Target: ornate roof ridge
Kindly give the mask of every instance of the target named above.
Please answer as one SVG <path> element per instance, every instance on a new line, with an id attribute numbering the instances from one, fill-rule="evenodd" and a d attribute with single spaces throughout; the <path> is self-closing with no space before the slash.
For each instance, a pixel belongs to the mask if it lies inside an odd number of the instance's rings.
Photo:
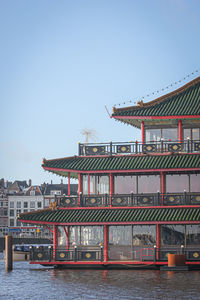
<path id="1" fill-rule="evenodd" d="M 170 98 L 176 95 L 185 91 L 186 90 L 199 82 L 200 82 L 200 76 L 187 83 L 181 87 L 167 94 L 160 96 L 160 97 L 150 101 L 146 103 L 140 102 L 139 101 L 137 106 L 131 106 L 120 108 L 113 107 L 113 113 L 117 113 L 117 112 L 129 110 L 133 109 L 144 108 L 157 104 L 163 101 L 168 98 Z"/>

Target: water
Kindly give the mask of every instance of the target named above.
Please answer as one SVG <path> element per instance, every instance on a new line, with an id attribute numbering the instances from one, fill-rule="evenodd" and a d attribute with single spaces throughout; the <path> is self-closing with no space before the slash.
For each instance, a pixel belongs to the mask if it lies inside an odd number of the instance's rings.
<path id="1" fill-rule="evenodd" d="M 39 265 L 31 265 L 27 262 L 15 262 L 13 265 L 13 271 L 6 273 L 4 263 L 1 259 L 0 264 L 0 300 L 10 300 L 15 299 L 19 300 L 30 299 L 52 299 L 56 300 L 69 299 L 88 299 L 86 300 L 97 299 L 101 300 L 108 299 L 122 299 L 126 300 L 133 299 L 186 299 L 200 299 L 200 271 L 178 272 L 169 272 L 149 270 L 73 270 L 68 269 L 61 270 L 43 267 Z"/>

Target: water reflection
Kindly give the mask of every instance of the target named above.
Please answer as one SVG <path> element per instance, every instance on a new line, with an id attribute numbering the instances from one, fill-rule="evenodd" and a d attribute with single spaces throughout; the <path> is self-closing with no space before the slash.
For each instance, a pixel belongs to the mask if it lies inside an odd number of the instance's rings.
<path id="1" fill-rule="evenodd" d="M 102 270 L 58 269 L 46 268 L 38 265 L 30 265 L 26 262 L 14 263 L 13 272 L 5 273 L 4 263 L 0 261 L 0 276 L 1 280 L 0 299 L 6 300 L 37 299 L 65 299 L 69 300 L 74 299 L 79 299 L 83 300 L 94 299 L 104 300 L 111 299 L 126 299 L 124 300 L 139 299 L 200 299 L 200 271 L 171 272 L 148 270 L 137 270 L 133 269 L 125 270 Z"/>

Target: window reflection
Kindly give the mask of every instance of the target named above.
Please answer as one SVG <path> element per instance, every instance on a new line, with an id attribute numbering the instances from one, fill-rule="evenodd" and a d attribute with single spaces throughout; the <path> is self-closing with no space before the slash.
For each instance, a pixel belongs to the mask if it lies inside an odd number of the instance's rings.
<path id="1" fill-rule="evenodd" d="M 146 142 L 158 141 L 162 140 L 160 139 L 162 138 L 167 141 L 177 141 L 178 139 L 178 129 L 177 127 L 175 128 L 171 128 L 153 129 L 146 129 Z"/>
<path id="2" fill-rule="evenodd" d="M 183 225 L 161 225 L 161 244 L 164 246 L 177 246 L 184 245 L 185 243 L 185 226 Z"/>
<path id="3" fill-rule="evenodd" d="M 156 226 L 154 225 L 135 225 L 137 226 L 133 226 L 133 245 L 136 246 L 151 246 L 156 245 Z"/>

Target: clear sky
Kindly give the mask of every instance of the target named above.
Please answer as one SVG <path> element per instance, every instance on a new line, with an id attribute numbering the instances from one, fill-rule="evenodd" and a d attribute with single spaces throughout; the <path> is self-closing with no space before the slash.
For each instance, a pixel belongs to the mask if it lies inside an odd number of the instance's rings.
<path id="1" fill-rule="evenodd" d="M 9 180 L 28 180 L 30 177 L 35 185 L 52 180 L 56 183 L 60 182 L 61 177 L 52 175 L 41 168 L 42 158 L 50 159 L 77 155 L 78 141 L 83 142 L 85 138 L 80 132 L 87 127 L 96 131 L 97 142 L 140 140 L 140 132 L 135 128 L 110 119 L 105 109 L 105 104 L 111 113 L 113 104 L 134 100 L 140 100 L 142 96 L 164 87 L 183 78 L 188 74 L 200 68 L 200 0 L 194 0 L 55 0 L 0 0 L 0 160 L 0 177 Z M 197 77 L 200 73 L 196 73 L 185 81 L 181 85 Z M 153 96 L 143 100 L 154 100 Z"/>

